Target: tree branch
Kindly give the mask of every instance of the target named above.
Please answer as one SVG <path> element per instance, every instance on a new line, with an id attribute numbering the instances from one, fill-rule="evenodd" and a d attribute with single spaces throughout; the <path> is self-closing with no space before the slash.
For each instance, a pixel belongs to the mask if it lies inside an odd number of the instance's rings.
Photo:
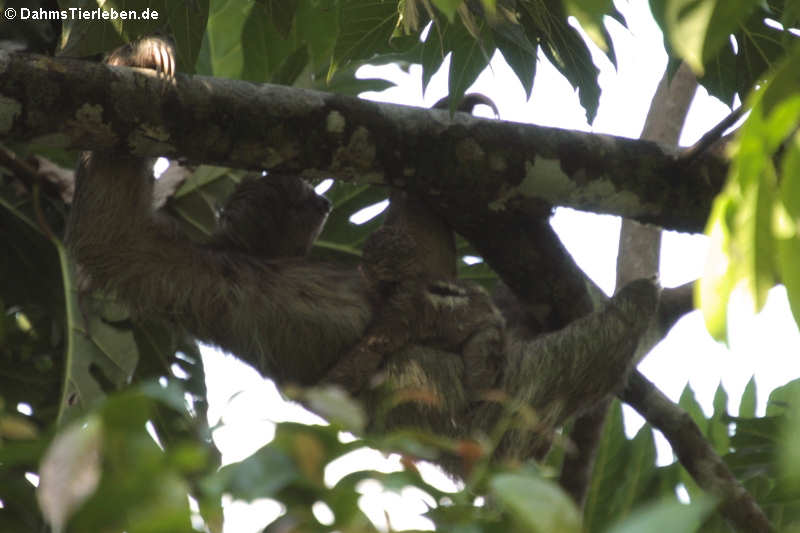
<path id="1" fill-rule="evenodd" d="M 659 306 L 657 318 L 657 325 L 660 332 L 660 337 L 665 336 L 678 320 L 688 313 L 694 310 L 693 291 L 695 282 L 690 282 L 680 286 L 663 290 L 659 302 Z"/>
<path id="2" fill-rule="evenodd" d="M 478 208 L 498 210 L 533 199 L 598 212 L 611 213 L 681 231 L 702 231 L 712 199 L 724 181 L 727 163 L 707 153 L 688 167 L 679 169 L 672 154 L 651 142 L 476 118 L 461 113 L 451 118 L 446 111 L 374 103 L 334 94 L 221 79 L 178 75 L 174 84 L 170 85 L 148 72 L 67 59 L 0 52 L 0 139 L 12 139 L 78 149 L 98 149 L 124 145 L 137 155 L 162 156 L 238 167 L 275 169 L 362 182 L 393 184 L 425 197 L 433 206 L 447 210 L 447 221 L 459 232 Z"/>
<path id="3" fill-rule="evenodd" d="M 673 403 L 639 372 L 633 372 L 628 385 L 621 395 L 622 399 L 637 410 L 652 426 L 660 430 L 670 443 L 679 460 L 700 487 L 721 500 L 721 510 L 726 519 L 738 530 L 750 533 L 766 532 L 770 531 L 769 521 L 753 498 L 735 478 L 724 462 L 715 452 L 691 418 L 683 409 Z"/>
<path id="4" fill-rule="evenodd" d="M 707 132 L 693 145 L 681 153 L 679 158 L 685 165 L 695 160 L 698 156 L 706 151 L 723 138 L 723 134 L 729 129 L 733 127 L 745 114 L 745 107 L 741 106 L 735 109 L 715 126 Z"/>

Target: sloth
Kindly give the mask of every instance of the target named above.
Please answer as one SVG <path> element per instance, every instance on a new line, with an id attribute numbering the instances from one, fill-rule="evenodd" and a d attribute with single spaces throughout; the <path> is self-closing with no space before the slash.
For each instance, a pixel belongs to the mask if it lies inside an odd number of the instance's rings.
<path id="1" fill-rule="evenodd" d="M 218 233 L 207 243 L 193 242 L 182 234 L 172 220 L 152 210 L 152 160 L 129 153 L 125 146 L 81 154 L 76 174 L 76 191 L 65 239 L 71 257 L 90 277 L 93 287 L 112 292 L 134 315 L 167 321 L 238 356 L 280 384 L 317 385 L 330 380 L 332 370 L 370 337 L 370 327 L 415 322 L 415 326 L 401 332 L 395 345 L 377 351 L 384 387 L 359 389 L 351 383 L 369 383 L 375 368 L 350 367 L 358 376 L 339 383 L 357 390 L 368 407 L 372 430 L 405 427 L 421 428 L 460 439 L 495 434 L 498 420 L 510 420 L 494 450 L 499 457 L 540 458 L 550 446 L 555 428 L 624 385 L 636 344 L 654 315 L 659 293 L 651 280 L 637 280 L 623 289 L 603 307 L 555 332 L 534 336 L 507 327 L 486 290 L 435 272 L 438 267 L 408 265 L 411 273 L 402 269 L 402 260 L 387 270 L 400 281 L 387 281 L 374 266 L 382 264 L 381 237 L 377 237 L 376 255 L 366 257 L 365 274 L 354 269 L 310 260 L 305 255 L 322 226 L 330 206 L 297 177 L 275 174 L 243 182 L 223 210 Z M 162 39 L 149 36 L 112 53 L 107 63 L 157 69 L 168 77 L 173 74 L 172 46 Z M 406 258 L 420 257 L 418 233 L 409 232 L 414 243 Z M 494 388 L 498 395 L 476 394 L 475 386 Z M 445 467 L 454 474 L 464 473 L 456 460 Z M 517 415 L 523 412 L 535 413 L 527 422 Z M 408 304 L 425 300 L 420 312 Z M 398 307 L 410 316 L 392 316 Z"/>
<path id="2" fill-rule="evenodd" d="M 236 251 L 255 257 L 267 259 L 282 257 L 303 257 L 307 255 L 323 227 L 332 205 L 326 198 L 317 194 L 311 185 L 297 176 L 270 172 L 269 176 L 248 175 L 238 184 L 221 211 L 217 228 L 209 243 L 211 247 L 220 250 Z"/>

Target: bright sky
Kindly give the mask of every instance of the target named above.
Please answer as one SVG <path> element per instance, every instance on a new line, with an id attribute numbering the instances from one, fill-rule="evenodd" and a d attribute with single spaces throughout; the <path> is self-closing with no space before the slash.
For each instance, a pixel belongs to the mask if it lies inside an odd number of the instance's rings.
<path id="1" fill-rule="evenodd" d="M 792 319 L 783 287 L 772 289 L 763 313 L 754 317 L 746 297 L 734 294 L 729 321 L 730 349 L 713 341 L 705 330 L 698 311 L 684 317 L 638 368 L 673 400 L 677 400 L 688 381 L 707 414 L 711 413 L 712 398 L 720 380 L 729 394 L 729 409 L 735 414 L 743 389 L 752 375 L 756 376 L 760 414 L 770 390 L 800 376 L 800 336 Z M 532 100 L 526 101 L 523 88 L 499 53 L 471 89 L 489 96 L 497 105 L 502 119 L 638 138 L 652 97 L 667 62 L 660 34 L 649 13 L 646 0 L 615 3 L 628 21 L 629 31 L 611 19 L 607 24 L 615 43 L 618 61 L 617 71 L 599 52 L 594 59 L 601 71 L 600 84 L 603 90 L 598 115 L 592 127 L 588 125 L 574 89 L 545 61 L 539 62 Z M 213 434 L 226 462 L 243 459 L 268 441 L 273 434 L 273 422 L 285 420 L 320 421 L 297 406 L 282 403 L 273 385 L 235 359 L 205 350 L 205 360 L 208 379 L 211 424 L 222 418 L 223 426 Z M 613 292 L 620 219 L 559 208 L 551 222 L 576 261 L 595 282 L 609 294 Z M 413 66 L 407 74 L 395 66 L 361 68 L 360 77 L 383 77 L 397 83 L 397 87 L 378 93 L 365 93 L 369 99 L 428 107 L 446 94 L 448 61 L 433 78 L 424 97 L 421 90 L 421 67 Z M 704 236 L 665 232 L 662 245 L 661 278 L 664 287 L 676 286 L 695 279 L 702 274 L 707 246 Z M 388 510 L 394 528 L 430 528 L 430 523 L 418 515 L 426 510 L 419 497 L 381 496 L 380 487 L 365 486 L 362 505 L 377 524 L 384 524 L 383 511 Z M 730 111 L 701 88 L 696 94 L 680 143 L 689 146 Z M 250 505 L 235 501 L 226 507 L 226 532 L 258 531 L 280 509 L 275 502 L 265 501 Z M 359 464 L 370 458 L 388 469 L 398 467 L 397 460 L 366 451 L 358 458 Z M 626 410 L 626 424 L 629 434 L 638 429 L 642 421 L 630 408 Z M 660 434 L 659 462 L 671 463 L 671 453 Z M 328 475 L 338 477 L 334 467 Z"/>

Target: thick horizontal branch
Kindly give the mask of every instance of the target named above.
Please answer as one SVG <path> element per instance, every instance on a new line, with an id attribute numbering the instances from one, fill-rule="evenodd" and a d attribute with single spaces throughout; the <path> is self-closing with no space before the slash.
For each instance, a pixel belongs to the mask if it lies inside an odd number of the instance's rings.
<path id="1" fill-rule="evenodd" d="M 134 153 L 246 168 L 275 168 L 307 175 L 402 186 L 425 196 L 432 205 L 440 207 L 456 230 L 462 225 L 459 217 L 488 209 L 501 210 L 533 198 L 552 204 L 623 216 L 677 230 L 702 231 L 712 198 L 722 185 L 726 163 L 711 156 L 701 157 L 685 168 L 659 146 L 650 142 L 472 117 L 460 113 L 451 118 L 447 112 L 376 103 L 344 96 L 285 87 L 179 74 L 172 84 L 150 73 L 68 59 L 0 52 L 0 138 L 87 150 L 126 144 Z"/>

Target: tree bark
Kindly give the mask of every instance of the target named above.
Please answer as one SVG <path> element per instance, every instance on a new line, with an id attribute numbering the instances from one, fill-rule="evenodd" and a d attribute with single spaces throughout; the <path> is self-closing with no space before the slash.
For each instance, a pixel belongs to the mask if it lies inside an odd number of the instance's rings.
<path id="1" fill-rule="evenodd" d="M 501 211 L 543 202 L 603 213 L 610 213 L 680 231 L 702 232 L 712 200 L 724 182 L 728 163 L 712 154 L 702 154 L 689 165 L 679 164 L 671 151 L 651 142 L 478 118 L 443 111 L 369 102 L 345 96 L 291 88 L 204 77 L 177 76 L 172 84 L 149 72 L 62 58 L 0 52 L 0 138 L 77 149 L 99 149 L 124 146 L 136 155 L 161 156 L 236 167 L 278 169 L 314 176 L 399 186 L 424 197 L 433 207 L 444 211 L 448 222 L 456 231 L 473 221 L 475 209 Z"/>

